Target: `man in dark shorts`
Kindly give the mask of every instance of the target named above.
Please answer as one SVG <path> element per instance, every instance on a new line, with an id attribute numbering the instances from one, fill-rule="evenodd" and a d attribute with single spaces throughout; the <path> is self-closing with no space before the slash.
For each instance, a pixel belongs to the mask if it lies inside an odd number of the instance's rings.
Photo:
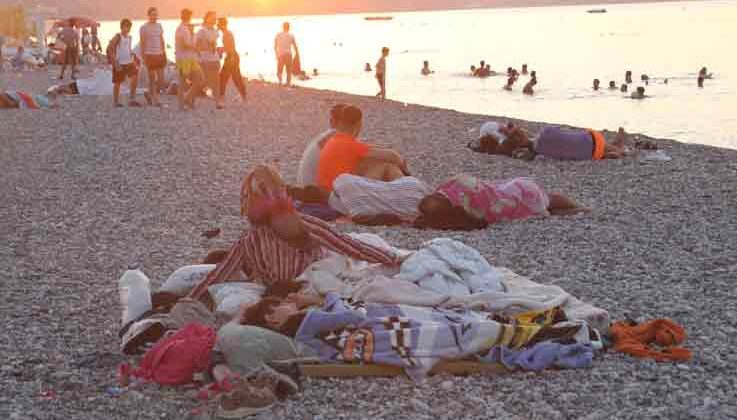
<path id="1" fill-rule="evenodd" d="M 163 72 L 167 64 L 167 59 L 163 34 L 163 27 L 158 21 L 158 10 L 154 7 L 148 8 L 148 22 L 141 26 L 140 31 L 140 48 L 149 76 L 150 83 L 148 94 L 152 105 L 159 106 L 159 89 L 164 79 Z"/>
<path id="2" fill-rule="evenodd" d="M 225 54 L 225 59 L 220 74 L 220 83 L 221 97 L 225 96 L 227 85 L 231 77 L 240 95 L 242 101 L 246 102 L 246 89 L 240 68 L 240 59 L 236 49 L 234 34 L 228 28 L 228 23 L 227 18 L 221 16 L 218 20 L 217 27 L 222 33 L 223 50 Z"/>
<path id="3" fill-rule="evenodd" d="M 65 23 L 59 35 L 60 40 L 65 44 L 64 53 L 64 58 L 60 73 L 59 80 L 63 80 L 67 65 L 71 67 L 71 75 L 72 79 L 76 79 L 77 69 L 76 69 L 79 59 L 79 45 L 80 41 L 79 36 L 74 27 L 75 22 L 71 19 Z"/>
<path id="4" fill-rule="evenodd" d="M 113 98 L 115 107 L 122 107 L 119 101 L 120 86 L 126 79 L 130 78 L 130 100 L 128 105 L 131 107 L 139 107 L 140 105 L 135 99 L 136 95 L 138 68 L 134 60 L 134 55 L 132 49 L 132 39 L 130 32 L 132 24 L 128 18 L 122 20 L 120 24 L 121 32 L 115 36 L 111 42 L 110 54 L 113 66 Z"/>

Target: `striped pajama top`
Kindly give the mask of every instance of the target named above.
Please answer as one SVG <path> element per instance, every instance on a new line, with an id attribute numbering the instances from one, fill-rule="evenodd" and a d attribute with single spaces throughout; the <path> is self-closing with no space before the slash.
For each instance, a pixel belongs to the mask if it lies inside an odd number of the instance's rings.
<path id="1" fill-rule="evenodd" d="M 372 263 L 379 263 L 389 265 L 401 265 L 400 255 L 353 238 L 346 234 L 333 230 L 328 224 L 317 218 L 301 214 L 303 222 L 310 235 L 310 246 L 304 249 L 296 248 L 277 236 L 269 226 L 258 226 L 244 232 L 237 242 L 231 247 L 225 259 L 199 284 L 188 295 L 193 298 L 199 298 L 210 286 L 224 281 L 238 269 L 242 269 L 251 281 L 267 286 L 283 281 L 294 280 L 300 275 L 313 263 L 325 257 L 327 249 L 348 257 Z"/>

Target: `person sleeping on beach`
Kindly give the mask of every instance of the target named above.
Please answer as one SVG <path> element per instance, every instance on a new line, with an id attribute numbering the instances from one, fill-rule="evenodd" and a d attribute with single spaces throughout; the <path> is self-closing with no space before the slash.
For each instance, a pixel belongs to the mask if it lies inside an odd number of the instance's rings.
<path id="1" fill-rule="evenodd" d="M 286 191 L 286 186 L 277 172 L 269 166 L 259 164 L 244 179 L 241 191 L 241 213 L 252 224 L 231 247 L 225 257 L 207 277 L 188 294 L 190 298 L 198 299 L 206 292 L 209 286 L 226 281 L 239 269 L 252 281 L 268 288 L 277 284 L 293 282 L 309 265 L 325 257 L 328 250 L 360 260 L 394 266 L 401 264 L 401 256 L 361 241 L 356 240 L 345 234 L 334 230 L 326 223 L 316 218 L 297 213 Z"/>
<path id="2" fill-rule="evenodd" d="M 239 324 L 262 327 L 296 339 L 300 343 L 314 350 L 324 361 L 377 364 L 402 367 L 412 379 L 422 380 L 440 360 L 458 360 L 479 355 L 479 361 L 495 362 L 500 359 L 489 354 L 495 348 L 504 352 L 531 350 L 540 345 L 572 346 L 567 348 L 570 364 L 561 364 L 556 366 L 572 368 L 591 366 L 594 350 L 593 342 L 599 335 L 590 329 L 587 324 L 568 321 L 564 312 L 557 308 L 546 311 L 524 312 L 511 315 L 439 308 L 424 308 L 404 305 L 371 303 L 346 299 L 334 293 L 329 293 L 324 297 L 290 295 L 285 299 L 265 298 L 257 304 L 244 307 Z M 533 370 L 532 366 L 512 363 L 509 367 Z M 548 366 L 555 366 L 560 357 L 554 355 Z"/>
<path id="3" fill-rule="evenodd" d="M 32 94 L 25 91 L 0 91 L 0 109 L 30 109 L 35 110 L 47 108 L 54 108 L 58 107 L 56 100 L 56 94 L 50 92 L 45 95 Z"/>
<path id="4" fill-rule="evenodd" d="M 436 190 L 421 201 L 419 207 L 420 215 L 415 222 L 415 226 L 419 228 L 462 230 L 485 229 L 489 224 L 553 215 L 571 215 L 588 212 L 590 209 L 579 206 L 575 201 L 561 193 L 554 192 L 548 193 L 534 180 L 522 177 L 498 183 L 487 181 L 465 174 L 460 174 L 440 185 Z"/>
<path id="5" fill-rule="evenodd" d="M 341 122 L 334 136 L 328 140 L 320 153 L 317 180 L 319 186 L 326 191 L 333 191 L 333 181 L 341 174 L 352 174 L 381 181 L 390 182 L 409 174 L 406 162 L 396 151 L 389 149 L 373 146 L 359 141 L 357 137 L 362 127 L 362 112 L 354 106 L 348 106 L 343 109 Z"/>
<path id="6" fill-rule="evenodd" d="M 504 155 L 517 158 L 530 160 L 539 155 L 549 158 L 565 160 L 588 160 L 619 159 L 625 157 L 625 147 L 627 136 L 623 128 L 620 128 L 613 142 L 607 142 L 602 133 L 596 130 L 578 129 L 569 129 L 553 126 L 547 126 L 540 132 L 534 141 L 530 141 L 527 133 L 520 127 L 510 123 L 505 126 L 495 122 L 487 122 L 482 127 L 479 140 L 468 145 L 472 150 L 483 153 Z"/>

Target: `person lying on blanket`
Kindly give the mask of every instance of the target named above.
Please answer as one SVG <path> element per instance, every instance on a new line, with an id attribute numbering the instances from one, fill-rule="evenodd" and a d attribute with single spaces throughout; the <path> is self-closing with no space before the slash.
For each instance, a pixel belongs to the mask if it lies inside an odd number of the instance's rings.
<path id="1" fill-rule="evenodd" d="M 345 299 L 334 293 L 328 293 L 325 297 L 301 301 L 292 295 L 285 299 L 269 297 L 244 308 L 240 316 L 239 324 L 259 326 L 291 337 L 316 351 L 323 360 L 385 364 L 402 367 L 413 377 L 420 378 L 441 360 L 456 360 L 483 355 L 498 347 L 515 351 L 531 348 L 541 343 L 563 343 L 577 345 L 577 351 L 589 355 L 579 365 L 567 367 L 580 367 L 590 364 L 593 350 L 590 346 L 595 333 L 584 323 L 570 322 L 559 308 L 532 313 L 520 313 L 513 315 L 456 311 L 438 308 L 423 308 L 391 304 L 375 304 Z"/>
<path id="2" fill-rule="evenodd" d="M 469 230 L 482 229 L 494 223 L 551 215 L 571 215 L 589 211 L 589 209 L 580 207 L 576 202 L 561 193 L 548 193 L 534 180 L 522 177 L 499 183 L 493 183 L 465 174 L 461 174 L 440 185 L 435 192 L 425 197 L 419 204 L 420 215 L 415 222 L 416 227 L 424 228 Z"/>
<path id="3" fill-rule="evenodd" d="M 336 133 L 333 137 L 329 139 L 320 153 L 317 177 L 318 186 L 327 191 L 333 191 L 333 181 L 340 175 L 347 173 L 387 182 L 395 180 L 409 174 L 405 160 L 396 151 L 367 144 L 362 142 L 357 139 L 362 127 L 362 111 L 354 106 L 347 106 L 343 108 L 342 117 Z"/>
<path id="4" fill-rule="evenodd" d="M 581 129 L 569 129 L 553 126 L 547 126 L 542 130 L 534 141 L 530 140 L 528 134 L 520 127 L 510 122 L 506 125 L 495 122 L 487 122 L 481 127 L 479 140 L 468 145 L 472 150 L 483 153 L 504 155 L 524 159 L 532 159 L 538 154 L 549 158 L 565 160 L 588 160 L 619 159 L 625 157 L 625 144 L 627 140 L 627 136 L 623 128 L 620 128 L 613 142 L 608 143 L 600 131 Z"/>
<path id="5" fill-rule="evenodd" d="M 251 281 L 264 285 L 268 288 L 278 284 L 292 282 L 311 264 L 325 257 L 328 250 L 360 260 L 394 266 L 400 265 L 404 258 L 397 254 L 352 238 L 348 235 L 334 230 L 326 223 L 314 217 L 297 213 L 286 191 L 286 186 L 277 172 L 269 166 L 259 164 L 245 177 L 241 192 L 241 211 L 251 225 L 231 247 L 224 258 L 208 276 L 190 292 L 189 297 L 197 299 L 204 294 L 211 285 L 225 281 L 240 268 Z"/>

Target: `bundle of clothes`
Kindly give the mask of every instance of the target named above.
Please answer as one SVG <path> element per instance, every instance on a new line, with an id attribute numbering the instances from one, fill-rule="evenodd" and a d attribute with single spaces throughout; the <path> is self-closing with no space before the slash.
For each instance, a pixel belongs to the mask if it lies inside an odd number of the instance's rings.
<path id="1" fill-rule="evenodd" d="M 510 369 L 583 368 L 591 366 L 595 353 L 608 346 L 601 334 L 609 334 L 617 351 L 658 360 L 682 360 L 690 358 L 689 351 L 678 346 L 686 337 L 685 331 L 670 320 L 638 325 L 616 323 L 610 328 L 609 313 L 577 299 L 556 286 L 541 285 L 490 264 L 477 250 L 450 238 L 435 238 L 413 251 L 395 248 L 376 235 L 341 233 L 320 220 L 297 212 L 279 175 L 271 167 L 259 166 L 243 180 L 241 210 L 251 225 L 229 249 L 210 253 L 202 264 L 180 268 L 168 278 L 156 293 L 150 293 L 150 280 L 139 270 L 128 270 L 119 282 L 124 311 L 120 350 L 131 355 L 145 353 L 137 367 L 125 365 L 120 368 L 121 385 L 133 381 L 177 385 L 201 382 L 200 398 L 215 398 L 219 416 L 238 417 L 264 410 L 300 390 L 300 362 L 380 364 L 401 367 L 414 381 L 423 381 L 438 361 L 464 360 L 501 364 Z M 649 347 L 653 343 L 666 348 L 662 351 Z"/>

